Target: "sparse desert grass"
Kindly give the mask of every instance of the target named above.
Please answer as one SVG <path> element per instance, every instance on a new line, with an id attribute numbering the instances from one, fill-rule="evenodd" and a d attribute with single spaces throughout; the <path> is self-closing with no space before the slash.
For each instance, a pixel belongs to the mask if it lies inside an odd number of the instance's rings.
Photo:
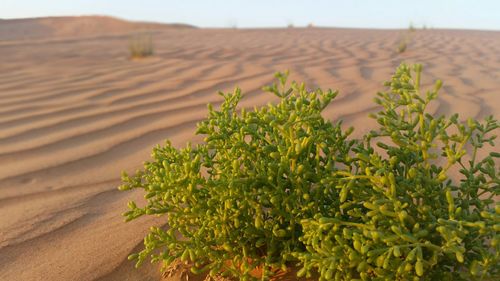
<path id="1" fill-rule="evenodd" d="M 406 51 L 409 43 L 411 42 L 412 37 L 412 33 L 416 31 L 415 26 L 414 28 L 413 23 L 410 23 L 409 27 L 406 33 L 400 36 L 398 43 L 397 50 L 398 53 L 402 53 Z"/>
<path id="2" fill-rule="evenodd" d="M 398 53 L 402 53 L 406 51 L 408 43 L 407 40 L 408 42 L 408 37 L 406 36 L 402 37 L 401 37 L 399 41 L 398 47 L 397 49 Z"/>
<path id="3" fill-rule="evenodd" d="M 154 52 L 153 41 L 152 34 L 148 33 L 139 33 L 141 34 L 136 34 L 131 36 L 129 40 L 129 45 L 130 57 L 133 58 L 142 58 L 152 56 Z"/>
<path id="4" fill-rule="evenodd" d="M 307 90 L 303 83 L 287 84 L 288 73 L 277 73 L 278 83 L 263 88 L 279 98 L 279 104 L 271 104 L 249 111 L 237 108 L 242 96 L 240 89 L 230 93 L 220 93 L 225 100 L 218 110 L 210 106 L 207 119 L 198 124 L 197 134 L 205 135 L 203 143 L 178 149 L 169 142 L 152 150 L 153 161 L 145 163 L 144 169 L 131 176 L 123 173 L 121 190 L 143 189 L 148 203 L 142 207 L 131 201 L 125 216 L 128 221 L 144 215 L 165 215 L 166 227 L 153 227 L 144 240 L 145 249 L 128 257 L 137 261 L 137 266 L 147 259 L 163 262 L 165 266 L 180 261 L 189 264 L 191 272 L 234 277 L 244 280 L 268 280 L 277 272 L 299 265 L 298 277 L 317 275 L 323 280 L 498 280 L 500 255 L 500 204 L 492 199 L 499 195 L 500 173 L 495 160 L 500 158 L 500 153 L 493 152 L 480 159 L 477 152 L 493 142 L 493 133 L 500 125 L 492 116 L 481 122 L 473 119 L 462 122 L 457 116 L 433 116 L 427 108 L 436 98 L 442 83 L 439 79 L 431 89 L 420 89 L 422 65 L 409 66 L 402 64 L 386 84 L 388 91 L 378 93 L 375 99 L 381 110 L 371 116 L 380 126 L 359 139 L 350 137 L 353 128 L 344 129 L 341 121 L 333 122 L 324 119 L 321 113 L 337 95 L 335 91 Z M 455 169 L 460 170 L 460 179 L 450 179 L 449 175 Z"/>
<path id="5" fill-rule="evenodd" d="M 413 34 L 416 30 L 412 22 L 410 22 L 409 27 L 405 35 L 400 36 L 400 38 L 398 42 L 397 51 L 398 53 L 402 53 L 406 51 L 409 43 L 411 42 L 412 36 L 412 32 Z"/>

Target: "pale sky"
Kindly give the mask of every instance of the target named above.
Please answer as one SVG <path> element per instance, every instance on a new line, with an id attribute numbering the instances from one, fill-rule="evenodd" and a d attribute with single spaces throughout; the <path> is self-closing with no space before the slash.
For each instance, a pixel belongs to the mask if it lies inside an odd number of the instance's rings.
<path id="1" fill-rule="evenodd" d="M 67 15 L 107 15 L 132 20 L 140 20 L 170 23 L 185 23 L 203 27 L 280 27 L 288 25 L 303 26 L 312 23 L 317 26 L 375 28 L 407 28 L 411 22 L 417 27 L 424 25 L 428 27 L 443 28 L 477 29 L 500 30 L 500 0 L 334 0 L 289 0 L 285 1 L 271 0 L 118 0 L 0 0 L 0 18 L 18 18 Z"/>

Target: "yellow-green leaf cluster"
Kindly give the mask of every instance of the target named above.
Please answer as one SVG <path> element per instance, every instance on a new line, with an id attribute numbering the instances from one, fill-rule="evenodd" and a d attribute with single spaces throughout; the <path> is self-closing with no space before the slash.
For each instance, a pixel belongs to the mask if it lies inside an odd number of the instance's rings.
<path id="1" fill-rule="evenodd" d="M 402 64 L 387 85 L 388 91 L 377 94 L 376 102 L 383 109 L 372 116 L 380 126 L 358 140 L 349 137 L 352 129 L 343 130 L 340 122 L 332 123 L 320 115 L 338 93 L 333 91 L 307 90 L 304 84 L 293 83 L 287 87 L 288 73 L 277 73 L 278 82 L 263 89 L 279 97 L 279 102 L 251 110 L 237 109 L 242 95 L 239 89 L 231 93 L 220 93 L 225 100 L 217 110 L 210 105 L 207 119 L 198 124 L 197 134 L 205 136 L 203 143 L 178 149 L 168 142 L 153 149 L 152 160 L 133 176 L 123 175 L 121 190 L 144 189 L 147 204 L 142 207 L 131 201 L 125 216 L 128 221 L 143 215 L 160 215 L 166 218 L 165 227 L 153 227 L 144 240 L 144 250 L 130 256 L 139 265 L 149 258 L 167 265 L 176 260 L 192 264 L 192 272 L 236 277 L 242 280 L 268 280 L 278 269 L 299 266 L 298 276 L 309 277 L 315 274 L 322 280 L 499 280 L 500 205 L 495 200 L 500 192 L 499 152 L 492 152 L 480 160 L 478 151 L 488 144 L 494 145 L 493 131 L 499 128 L 499 123 L 490 116 L 483 123 L 472 119 L 460 123 L 458 115 L 437 117 L 429 114 L 426 106 L 436 98 L 442 83 L 438 80 L 434 87 L 424 93 L 420 88 L 422 66 Z M 452 170 L 460 171 L 460 177 L 449 179 Z"/>
<path id="2" fill-rule="evenodd" d="M 322 280 L 499 280 L 500 203 L 494 200 L 500 195 L 500 172 L 497 165 L 499 154 L 495 152 L 479 160 L 476 152 L 486 144 L 494 144 L 491 132 L 499 128 L 499 123 L 490 116 L 483 123 L 470 119 L 464 123 L 460 122 L 457 115 L 436 117 L 428 113 L 427 106 L 435 98 L 442 83 L 437 81 L 435 87 L 423 93 L 420 87 L 421 65 L 411 67 L 402 64 L 387 84 L 389 92 L 378 93 L 376 102 L 384 108 L 373 116 L 381 127 L 366 135 L 362 144 L 353 148 L 356 157 L 349 168 L 336 173 L 344 176 L 337 183 L 338 196 L 341 203 L 340 207 L 332 206 L 335 214 L 329 217 L 318 215 L 314 218 L 302 220 L 304 234 L 300 239 L 306 247 L 306 252 L 296 254 L 303 266 L 304 272 L 319 271 Z M 453 169 L 460 171 L 460 176 L 452 181 L 448 176 Z"/>

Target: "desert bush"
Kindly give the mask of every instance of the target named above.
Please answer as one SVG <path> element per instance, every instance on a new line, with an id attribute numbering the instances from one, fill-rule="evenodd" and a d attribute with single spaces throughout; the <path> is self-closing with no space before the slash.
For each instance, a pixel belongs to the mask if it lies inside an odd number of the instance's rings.
<path id="1" fill-rule="evenodd" d="M 193 272 L 209 270 L 213 273 L 222 272 L 247 279 L 258 266 L 265 276 L 270 276 L 272 270 L 286 266 L 287 261 L 293 260 L 292 253 L 304 249 L 299 239 L 302 233 L 300 221 L 318 214 L 331 215 L 329 206 L 337 199 L 325 195 L 325 189 L 335 188 L 327 183 L 339 163 L 343 163 L 353 141 L 346 142 L 348 132 L 341 131 L 340 122 L 333 124 L 321 117 L 321 112 L 338 93 L 331 91 L 307 91 L 304 85 L 292 84 L 291 88 L 285 88 L 287 74 L 277 74 L 282 86 L 274 85 L 265 88 L 280 98 L 280 102 L 250 111 L 236 109 L 242 94 L 238 88 L 232 93 L 222 94 L 224 100 L 219 111 L 210 106 L 207 120 L 199 123 L 197 133 L 206 135 L 204 143 L 178 150 L 168 143 L 153 150 L 153 161 L 146 164 L 144 172 L 140 172 L 134 177 L 124 176 L 122 189 L 143 188 L 149 203 L 145 208 L 138 208 L 132 201 L 129 206 L 131 210 L 126 213 L 127 219 L 132 219 L 144 214 L 166 214 L 169 230 L 154 228 L 145 240 L 146 249 L 137 256 L 139 263 L 152 254 L 154 260 L 165 260 L 167 264 L 178 258 L 194 263 Z M 159 247 L 160 253 L 152 253 Z"/>
<path id="2" fill-rule="evenodd" d="M 318 215 L 313 219 L 306 219 L 302 221 L 304 235 L 299 239 L 306 245 L 307 252 L 297 254 L 303 265 L 302 274 L 313 268 L 321 273 L 321 280 L 486 280 L 499 280 L 500 204 L 493 199 L 500 194 L 500 172 L 493 159 L 500 157 L 500 153 L 494 152 L 479 160 L 476 152 L 486 144 L 494 144 L 491 132 L 500 126 L 491 116 L 481 123 L 470 118 L 465 124 L 459 123 L 458 115 L 435 117 L 427 112 L 427 105 L 436 98 L 441 82 L 437 82 L 434 88 L 424 94 L 420 88 L 421 65 L 416 65 L 414 70 L 403 64 L 387 84 L 389 92 L 379 94 L 375 101 L 385 109 L 373 115 L 381 127 L 366 135 L 363 144 L 352 149 L 355 154 L 349 170 L 334 172 L 343 176 L 327 196 L 339 198 L 331 207 L 336 215 L 329 217 Z M 460 179 L 450 180 L 448 175 L 452 169 L 459 169 L 461 175 Z M 467 148 L 472 149 L 471 157 L 467 158 Z"/>
<path id="3" fill-rule="evenodd" d="M 137 34 L 130 37 L 129 42 L 129 49 L 131 58 L 141 58 L 151 56 L 153 55 L 153 42 L 152 35 L 150 34 Z"/>
<path id="4" fill-rule="evenodd" d="M 407 65 L 401 65 L 388 85 L 389 93 L 379 93 L 376 101 L 385 109 L 374 115 L 381 127 L 358 140 L 348 138 L 353 129 L 342 130 L 341 122 L 332 123 L 321 116 L 323 110 L 338 93 L 330 90 L 307 91 L 305 85 L 293 82 L 287 87 L 287 73 L 277 73 L 279 83 L 264 88 L 279 97 L 279 102 L 249 111 L 237 108 L 242 93 L 238 88 L 232 93 L 220 93 L 225 100 L 217 111 L 210 105 L 207 119 L 198 124 L 197 134 L 205 135 L 203 143 L 178 149 L 169 142 L 153 149 L 152 160 L 133 176 L 123 173 L 121 190 L 143 189 L 148 203 L 141 208 L 131 201 L 125 216 L 128 221 L 144 215 L 166 216 L 165 227 L 153 227 L 144 240 L 145 249 L 128 257 L 137 261 L 137 266 L 147 259 L 162 261 L 166 267 L 177 259 L 189 263 L 193 272 L 237 277 L 243 280 L 254 279 L 268 280 L 276 271 L 299 265 L 299 276 L 319 273 L 321 280 L 433 280 L 437 278 L 460 280 L 479 276 L 487 278 L 498 276 L 498 262 L 500 207 L 493 199 L 499 192 L 499 172 L 493 159 L 500 154 L 492 153 L 484 159 L 477 159 L 477 150 L 494 140 L 488 135 L 500 125 L 491 118 L 482 123 L 470 119 L 467 124 L 460 123 L 457 116 L 436 118 L 426 112 L 426 105 L 435 98 L 441 82 L 424 96 L 420 93 L 420 65 L 414 74 Z M 459 182 L 448 179 L 447 173 L 458 164 L 463 177 Z M 470 145 L 473 151 L 471 159 L 466 161 L 466 150 Z"/>

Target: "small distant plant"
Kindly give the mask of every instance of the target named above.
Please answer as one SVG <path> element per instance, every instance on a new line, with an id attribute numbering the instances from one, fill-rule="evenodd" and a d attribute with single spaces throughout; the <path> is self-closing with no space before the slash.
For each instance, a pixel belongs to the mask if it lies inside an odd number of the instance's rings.
<path id="1" fill-rule="evenodd" d="M 136 260 L 138 266 L 147 259 L 164 262 L 165 267 L 178 260 L 190 264 L 192 272 L 233 277 L 243 280 L 268 280 L 278 271 L 299 266 L 298 276 L 319 275 L 320 280 L 499 280 L 500 204 L 493 199 L 500 194 L 500 172 L 494 159 L 500 157 L 500 153 L 494 152 L 479 160 L 477 152 L 487 144 L 494 144 L 491 133 L 500 126 L 491 116 L 483 122 L 470 119 L 464 124 L 458 120 L 458 115 L 435 117 L 426 112 L 427 105 L 436 98 L 441 82 L 424 94 L 420 88 L 421 65 L 411 67 L 402 64 L 387 84 L 389 92 L 378 94 L 376 101 L 384 109 L 373 116 L 381 126 L 358 140 L 348 138 L 353 129 L 343 130 L 340 122 L 332 123 L 320 115 L 338 93 L 320 90 L 308 91 L 304 84 L 293 83 L 287 88 L 287 73 L 277 73 L 278 83 L 264 88 L 278 97 L 280 102 L 249 111 L 237 108 L 242 95 L 239 89 L 227 94 L 220 93 L 225 100 L 218 111 L 209 105 L 208 118 L 198 124 L 197 134 L 205 135 L 204 143 L 177 149 L 169 142 L 153 149 L 152 160 L 133 176 L 123 173 L 121 190 L 143 189 L 148 203 L 143 208 L 129 201 L 129 210 L 124 214 L 127 221 L 146 215 L 166 216 L 166 227 L 153 227 L 144 240 L 145 249 L 128 257 Z M 456 182 L 447 177 L 452 169 L 458 169 L 462 176 Z M 467 158 L 469 147 L 472 155 Z"/>
<path id="2" fill-rule="evenodd" d="M 150 56 L 152 56 L 154 51 L 153 48 L 153 42 L 152 35 L 150 34 L 136 34 L 131 37 L 129 41 L 129 49 L 131 58 L 142 58 Z"/>
<path id="3" fill-rule="evenodd" d="M 407 33 L 401 35 L 398 42 L 397 51 L 398 53 L 402 53 L 406 51 L 409 43 L 411 41 L 412 35 L 412 33 L 416 30 L 411 22 Z"/>
<path id="4" fill-rule="evenodd" d="M 416 31 L 416 29 L 411 21 L 407 32 L 407 33 L 401 36 L 400 37 L 398 42 L 397 51 L 398 53 L 402 53 L 406 51 L 409 43 L 411 41 L 412 33 Z"/>
<path id="5" fill-rule="evenodd" d="M 397 50 L 400 53 L 402 53 L 406 51 L 408 42 L 406 41 L 408 41 L 407 37 L 404 37 L 400 38 Z"/>
<path id="6" fill-rule="evenodd" d="M 415 32 L 416 30 L 416 29 L 412 22 L 410 22 L 408 30 L 410 32 Z"/>

